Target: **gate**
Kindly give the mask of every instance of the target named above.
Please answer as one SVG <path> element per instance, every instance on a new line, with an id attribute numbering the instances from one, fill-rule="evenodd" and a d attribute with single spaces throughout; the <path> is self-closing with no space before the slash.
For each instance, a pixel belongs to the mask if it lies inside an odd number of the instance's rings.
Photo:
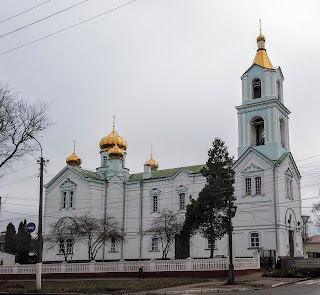
<path id="1" fill-rule="evenodd" d="M 263 268 L 270 268 L 274 269 L 276 264 L 276 251 L 274 250 L 259 250 L 260 258 L 260 267 Z"/>

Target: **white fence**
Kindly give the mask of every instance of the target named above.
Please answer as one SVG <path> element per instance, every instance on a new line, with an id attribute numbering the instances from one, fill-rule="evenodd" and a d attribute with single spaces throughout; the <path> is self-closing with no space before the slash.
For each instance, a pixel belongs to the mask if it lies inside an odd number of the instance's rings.
<path id="1" fill-rule="evenodd" d="M 228 258 L 198 259 L 193 259 L 189 258 L 184 260 L 159 260 L 137 261 L 98 262 L 82 263 L 70 263 L 48 264 L 42 264 L 42 273 L 90 273 L 113 272 L 138 272 L 140 266 L 142 266 L 145 272 L 179 271 L 202 271 L 225 270 L 229 270 L 229 262 Z M 259 254 L 255 254 L 253 258 L 234 258 L 234 270 L 260 269 L 260 259 Z M 36 265 L 22 265 L 16 264 L 12 266 L 0 266 L 0 274 L 36 274 Z"/>

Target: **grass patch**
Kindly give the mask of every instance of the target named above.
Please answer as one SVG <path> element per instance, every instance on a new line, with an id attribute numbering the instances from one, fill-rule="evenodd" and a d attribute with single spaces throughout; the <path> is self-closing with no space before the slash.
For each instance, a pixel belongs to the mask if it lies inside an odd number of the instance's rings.
<path id="1" fill-rule="evenodd" d="M 73 281 L 69 280 L 53 281 L 46 280 L 42 281 L 42 293 L 103 293 L 114 294 L 133 293 L 143 291 L 154 290 L 182 285 L 204 282 L 209 281 L 206 279 L 195 279 L 173 278 L 156 278 L 149 279 L 135 279 L 119 280 L 115 279 L 97 280 L 81 280 Z M 2 292 L 8 292 L 13 294 L 30 293 L 35 293 L 35 281 L 0 281 L 0 288 Z"/>

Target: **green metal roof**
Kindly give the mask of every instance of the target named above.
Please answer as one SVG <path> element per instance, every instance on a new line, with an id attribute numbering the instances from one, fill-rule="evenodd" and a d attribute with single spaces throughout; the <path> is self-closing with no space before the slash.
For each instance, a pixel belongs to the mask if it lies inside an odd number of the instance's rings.
<path id="1" fill-rule="evenodd" d="M 279 159 L 273 162 L 280 164 L 287 158 L 288 155 L 289 157 L 290 153 L 291 152 L 285 152 L 287 153 L 283 153 Z"/>
<path id="2" fill-rule="evenodd" d="M 196 166 L 191 166 L 183 167 L 168 169 L 152 171 L 151 174 L 151 179 L 155 179 L 172 177 L 174 175 L 181 169 L 188 173 L 189 174 L 196 174 L 201 173 L 201 170 L 207 165 L 194 165 Z M 143 180 L 143 173 L 136 173 L 138 174 L 134 174 L 130 175 L 129 181 L 139 181 Z"/>
<path id="3" fill-rule="evenodd" d="M 69 166 L 69 168 L 76 171 L 76 173 L 77 173 L 86 178 L 89 178 L 95 180 L 103 180 L 103 179 L 98 173 L 83 169 L 79 167 L 75 166 Z"/>

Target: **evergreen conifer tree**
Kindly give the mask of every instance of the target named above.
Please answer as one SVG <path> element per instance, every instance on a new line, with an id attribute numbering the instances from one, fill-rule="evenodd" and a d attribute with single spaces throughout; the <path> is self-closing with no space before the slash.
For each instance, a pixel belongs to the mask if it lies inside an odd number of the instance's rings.
<path id="1" fill-rule="evenodd" d="M 202 171 L 203 176 L 206 177 L 207 183 L 199 194 L 198 200 L 192 200 L 190 204 L 187 207 L 186 217 L 183 230 L 184 235 L 192 235 L 199 233 L 208 239 L 210 248 L 210 258 L 214 257 L 213 256 L 215 241 L 222 238 L 228 231 L 229 220 L 228 216 L 229 210 L 229 202 L 233 203 L 234 199 L 234 190 L 233 186 L 234 182 L 234 172 L 232 168 L 234 162 L 233 157 L 230 157 L 224 142 L 220 138 L 216 138 L 213 142 L 212 147 L 208 152 L 209 157 L 207 161 L 206 166 Z"/>
<path id="2" fill-rule="evenodd" d="M 13 224 L 10 222 L 7 227 L 6 229 L 5 242 L 4 247 L 4 251 L 11 254 L 15 254 L 16 252 L 16 230 Z"/>
<path id="3" fill-rule="evenodd" d="M 16 254 L 17 252 L 16 261 L 18 263 L 23 264 L 27 263 L 29 256 L 30 249 L 31 245 L 31 234 L 26 231 L 26 227 L 27 223 L 25 219 L 24 222 L 20 222 L 17 235 L 16 236 Z"/>

